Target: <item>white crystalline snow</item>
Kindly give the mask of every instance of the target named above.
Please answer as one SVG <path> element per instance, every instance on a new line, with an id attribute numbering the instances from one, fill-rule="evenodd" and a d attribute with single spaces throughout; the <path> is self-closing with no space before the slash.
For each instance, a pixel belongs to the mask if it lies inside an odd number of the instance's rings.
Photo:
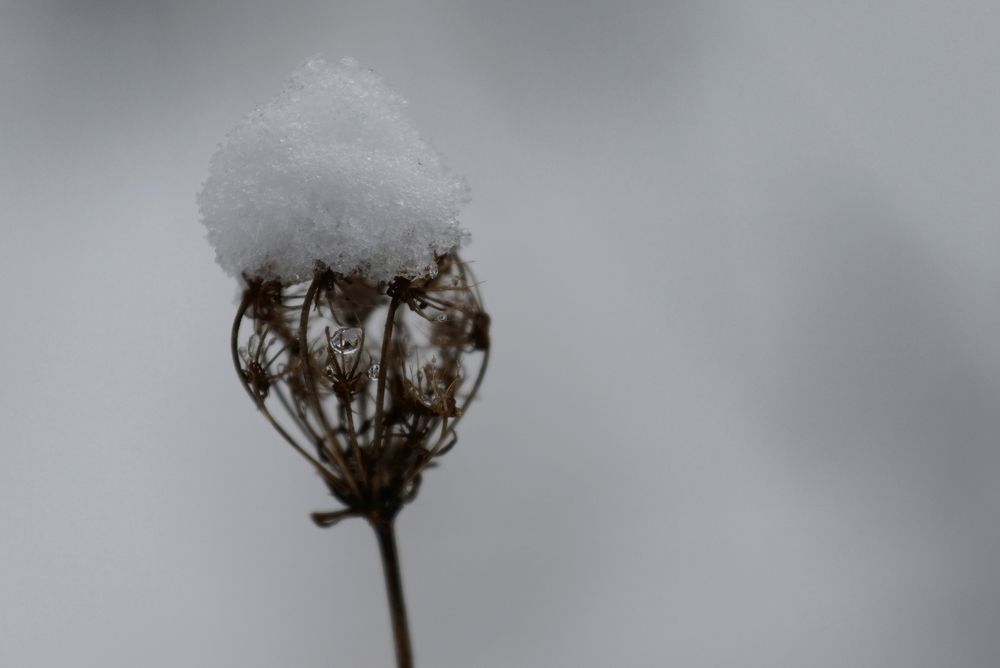
<path id="1" fill-rule="evenodd" d="M 455 248 L 466 235 L 456 221 L 461 205 L 468 201 L 468 189 L 463 179 L 454 174 L 441 156 L 422 139 L 405 114 L 406 101 L 373 72 L 348 59 L 332 65 L 317 56 L 295 71 L 279 95 L 244 118 L 210 160 L 209 175 L 198 196 L 201 215 L 221 266 L 232 275 L 248 274 L 292 282 L 310 277 L 318 261 L 341 273 L 360 273 L 374 280 L 387 280 L 398 275 L 413 277 L 434 271 L 434 256 Z"/>

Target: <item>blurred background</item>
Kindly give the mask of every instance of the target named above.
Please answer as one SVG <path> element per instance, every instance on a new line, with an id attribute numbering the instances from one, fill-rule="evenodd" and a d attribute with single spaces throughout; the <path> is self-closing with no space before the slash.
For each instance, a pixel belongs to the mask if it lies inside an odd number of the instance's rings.
<path id="1" fill-rule="evenodd" d="M 310 55 L 353 56 L 381 73 L 409 97 L 415 122 L 474 188 L 464 220 L 494 328 L 494 359 L 480 400 L 463 423 L 459 441 L 399 520 L 404 579 L 419 666 L 976 668 L 1000 664 L 1000 226 L 1000 91 L 1000 5 L 991 1 L 863 1 L 449 2 L 2 0 L 0 4 L 0 274 L 4 283 L 0 404 L 0 665 L 21 667 L 390 666 L 393 652 L 376 542 L 363 522 L 318 531 L 307 513 L 337 507 L 311 472 L 261 420 L 237 383 L 227 350 L 236 286 L 214 263 L 193 202 L 211 154 L 229 129 Z"/>

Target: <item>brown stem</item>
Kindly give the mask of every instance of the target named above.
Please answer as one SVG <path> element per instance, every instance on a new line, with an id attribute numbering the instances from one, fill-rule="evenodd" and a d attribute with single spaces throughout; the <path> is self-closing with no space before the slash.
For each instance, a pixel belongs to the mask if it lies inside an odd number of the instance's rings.
<path id="1" fill-rule="evenodd" d="M 339 490 L 343 488 L 343 482 L 312 456 L 278 423 L 267 408 L 262 398 L 251 386 L 244 374 L 238 351 L 238 344 L 240 327 L 244 316 L 249 307 L 249 298 L 245 295 L 237 312 L 231 331 L 231 351 L 233 362 L 242 385 L 259 410 L 282 437 L 303 457 L 312 464 L 318 474 Z"/>
<path id="2" fill-rule="evenodd" d="M 385 387 L 389 364 L 389 357 L 391 353 L 391 340 L 396 311 L 399 305 L 399 298 L 393 297 L 389 305 L 386 322 L 384 328 L 378 379 L 375 404 L 374 432 L 372 443 L 376 448 L 383 447 L 382 441 L 384 429 L 383 420 L 383 410 Z"/>
<path id="3" fill-rule="evenodd" d="M 312 360 L 308 339 L 308 331 L 309 313 L 318 290 L 322 274 L 317 273 L 308 287 L 300 314 L 299 337 L 300 354 L 305 365 L 304 382 L 314 411 L 326 436 L 329 446 L 326 450 L 341 470 L 341 474 L 355 496 L 360 496 L 358 485 L 354 476 L 344 460 L 339 442 L 328 421 L 321 405 L 316 385 L 316 380 L 311 368 Z"/>
<path id="4" fill-rule="evenodd" d="M 377 535 L 382 561 L 394 638 L 398 668 L 413 668 L 413 659 L 403 592 L 399 562 L 394 530 L 394 520 L 373 519 L 371 523 Z"/>

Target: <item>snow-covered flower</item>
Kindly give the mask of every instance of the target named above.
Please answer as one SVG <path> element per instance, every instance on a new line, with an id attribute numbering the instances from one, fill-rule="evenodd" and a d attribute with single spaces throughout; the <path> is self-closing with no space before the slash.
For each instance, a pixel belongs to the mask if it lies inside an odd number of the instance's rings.
<path id="1" fill-rule="evenodd" d="M 333 65 L 314 57 L 294 73 L 281 94 L 242 120 L 211 159 L 209 176 L 198 196 L 202 217 L 222 268 L 241 279 L 242 295 L 231 333 L 231 354 L 243 388 L 273 428 L 312 466 L 341 508 L 312 515 L 315 524 L 326 527 L 351 516 L 368 520 L 378 536 L 387 583 L 399 667 L 408 668 L 412 663 L 393 528 L 396 514 L 417 495 L 424 473 L 457 442 L 456 427 L 476 394 L 485 373 L 490 347 L 489 324 L 476 281 L 456 252 L 465 235 L 456 218 L 468 195 L 467 185 L 421 137 L 405 117 L 405 101 L 378 76 L 349 59 Z"/>

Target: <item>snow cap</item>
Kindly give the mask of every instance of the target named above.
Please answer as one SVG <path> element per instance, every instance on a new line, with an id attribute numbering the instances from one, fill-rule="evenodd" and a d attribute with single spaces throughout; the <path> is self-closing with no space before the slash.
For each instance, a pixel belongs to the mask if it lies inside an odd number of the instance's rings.
<path id="1" fill-rule="evenodd" d="M 432 274 L 435 270 L 435 256 L 453 250 L 467 235 L 456 222 L 460 207 L 469 200 L 466 181 L 453 173 L 442 157 L 422 139 L 405 114 L 407 102 L 378 75 L 349 58 L 333 65 L 315 56 L 294 72 L 281 93 L 240 121 L 210 160 L 208 177 L 198 196 L 199 208 L 220 265 L 232 276 L 248 275 L 291 282 L 309 279 L 319 261 L 340 274 L 357 273 L 375 281 Z"/>

